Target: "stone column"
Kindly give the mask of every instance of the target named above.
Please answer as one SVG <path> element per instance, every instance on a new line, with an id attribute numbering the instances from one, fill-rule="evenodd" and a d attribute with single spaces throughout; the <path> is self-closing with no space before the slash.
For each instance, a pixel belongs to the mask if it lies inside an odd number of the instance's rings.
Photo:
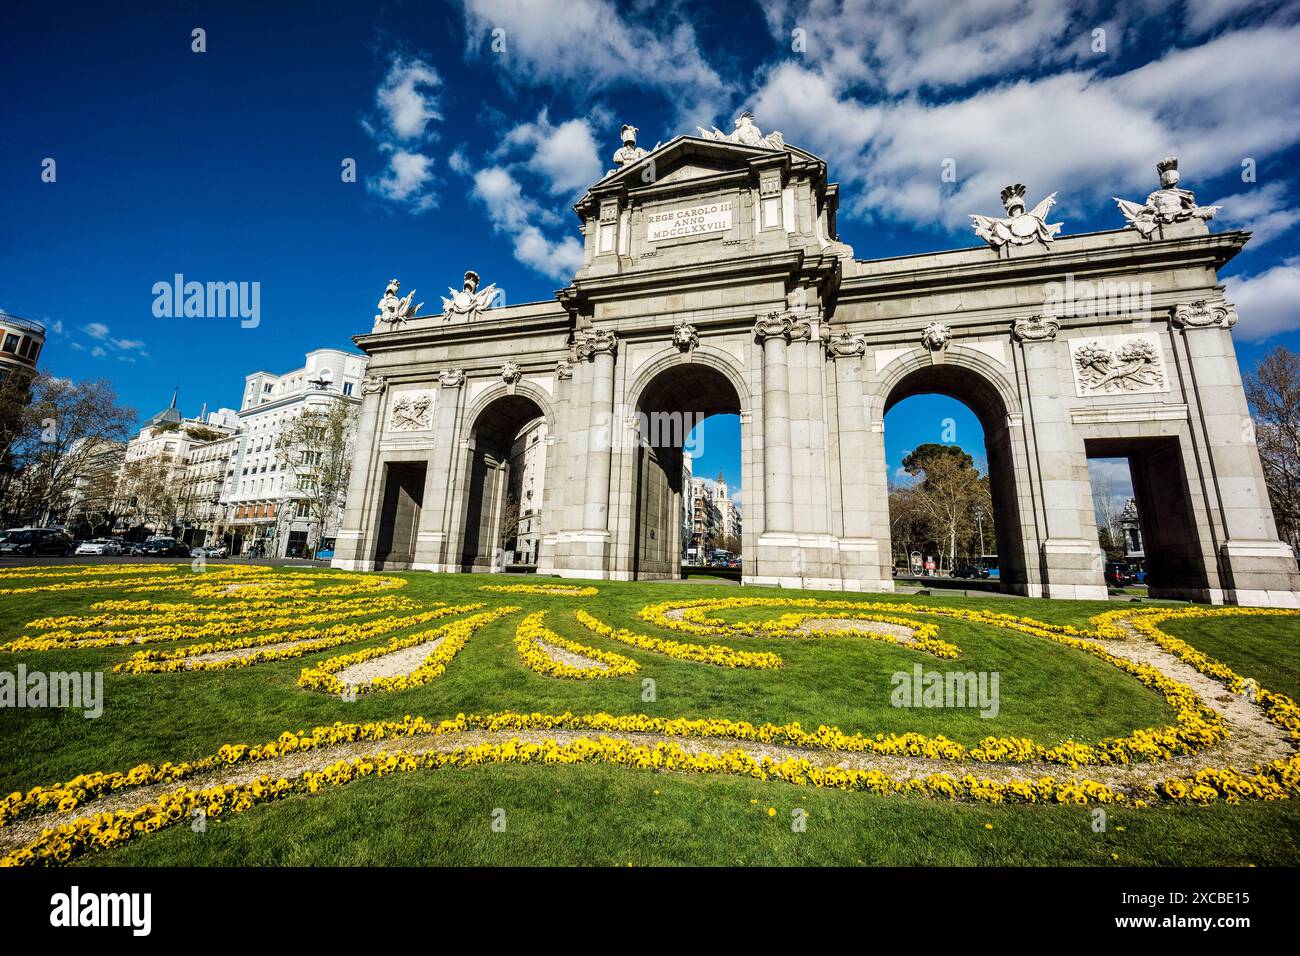
<path id="1" fill-rule="evenodd" d="M 584 507 L 584 530 L 607 532 L 610 479 L 613 445 L 618 435 L 619 424 L 614 421 L 613 411 L 614 397 L 614 360 L 618 342 L 612 331 L 592 330 L 578 346 L 578 357 L 592 361 L 592 388 L 590 400 L 590 434 L 586 472 L 586 495 Z"/>
<path id="2" fill-rule="evenodd" d="M 791 329 L 790 318 L 780 313 L 771 313 L 756 322 L 755 333 L 763 345 L 763 433 L 765 509 L 763 533 L 791 533 L 793 529 L 792 467 L 787 358 L 787 344 Z"/>
<path id="3" fill-rule="evenodd" d="M 1294 607 L 1300 605 L 1300 576 L 1291 547 L 1279 540 L 1230 331 L 1238 316 L 1229 303 L 1200 300 L 1175 306 L 1172 312 L 1172 327 L 1181 330 L 1192 381 L 1200 408 L 1199 425 L 1214 482 L 1213 501 L 1221 515 L 1226 539 L 1220 546 L 1223 598 L 1227 603 Z"/>
<path id="4" fill-rule="evenodd" d="M 440 373 L 438 381 L 439 387 L 434 415 L 434 444 L 428 463 L 413 568 L 418 570 L 449 571 L 456 569 L 449 563 L 446 553 L 448 536 L 446 525 L 447 499 L 452 466 L 461 391 L 466 376 L 460 369 L 449 369 Z"/>
<path id="5" fill-rule="evenodd" d="M 558 361 L 555 372 L 556 385 L 555 422 L 554 432 L 547 436 L 546 463 L 542 504 L 542 531 L 537 564 L 538 575 L 556 574 L 557 534 L 565 529 L 565 456 L 571 452 L 569 417 L 570 396 L 573 386 L 573 363 L 567 358 Z"/>
<path id="6" fill-rule="evenodd" d="M 378 463 L 379 436 L 382 428 L 381 415 L 387 379 L 377 375 L 367 375 L 360 384 L 362 402 L 355 439 L 353 462 L 348 485 L 343 518 L 336 539 L 335 555 L 330 566 L 351 570 L 370 570 L 373 566 L 375 544 L 373 518 L 382 501 L 382 490 L 376 488 L 382 481 Z M 377 489 L 373 495 L 366 494 L 371 487 Z"/>
<path id="7" fill-rule="evenodd" d="M 862 358 L 865 353 L 865 336 L 844 333 L 827 341 L 827 354 L 834 366 L 836 394 L 840 507 L 843 525 L 840 547 L 841 574 L 844 589 L 893 590 L 892 575 L 884 573 L 881 540 L 875 537 L 875 527 L 889 528 L 888 495 L 884 462 L 883 434 L 872 431 L 867 416 L 862 373 Z"/>
<path id="8" fill-rule="evenodd" d="M 1045 540 L 1040 543 L 1040 554 L 1046 573 L 1047 597 L 1107 600 L 1108 594 L 1104 579 L 1104 556 L 1100 548 L 1094 514 L 1086 450 L 1071 421 L 1069 405 L 1064 396 L 1073 395 L 1073 377 L 1068 365 L 1068 350 L 1055 340 L 1059 324 L 1052 322 L 1021 322 L 1013 331 L 1021 345 L 1030 415 L 1033 422 L 1037 469 L 1041 479 L 1041 496 L 1047 524 Z M 1022 516 L 1022 531 L 1033 537 Z"/>

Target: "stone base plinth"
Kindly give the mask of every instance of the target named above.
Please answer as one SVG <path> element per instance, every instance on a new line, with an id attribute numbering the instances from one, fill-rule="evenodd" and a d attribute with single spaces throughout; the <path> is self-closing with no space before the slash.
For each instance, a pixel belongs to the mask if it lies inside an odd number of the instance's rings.
<path id="1" fill-rule="evenodd" d="M 1108 590 L 1104 579 L 1105 558 L 1098 543 L 1080 539 L 1047 539 L 1042 546 L 1042 558 L 1045 574 L 1044 597 L 1089 600 L 1108 600 Z"/>
<path id="2" fill-rule="evenodd" d="M 1300 577 L 1294 553 L 1290 547 L 1281 541 L 1250 541 L 1237 539 L 1225 542 L 1220 549 L 1223 582 L 1222 601 L 1228 604 L 1250 606 L 1300 608 Z"/>

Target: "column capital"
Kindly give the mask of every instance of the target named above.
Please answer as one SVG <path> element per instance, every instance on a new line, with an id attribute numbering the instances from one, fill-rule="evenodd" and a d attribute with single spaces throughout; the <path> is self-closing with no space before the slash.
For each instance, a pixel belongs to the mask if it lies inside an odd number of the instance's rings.
<path id="1" fill-rule="evenodd" d="M 1234 307 L 1223 299 L 1213 302 L 1202 299 L 1186 303 L 1179 303 L 1171 308 L 1171 322 L 1174 327 L 1180 329 L 1211 328 L 1220 328 L 1229 329 L 1237 323 L 1238 316 Z"/>
<path id="2" fill-rule="evenodd" d="M 812 337 L 812 322 L 806 315 L 798 314 L 788 315 L 789 327 L 789 336 L 792 341 L 810 341 Z"/>
<path id="3" fill-rule="evenodd" d="M 594 329 L 579 331 L 576 346 L 577 358 L 586 359 L 602 353 L 615 354 L 617 349 L 617 335 L 611 330 Z"/>
<path id="4" fill-rule="evenodd" d="M 555 371 L 558 379 L 563 381 L 572 379 L 573 375 L 573 363 L 566 359 L 562 359 L 557 362 Z"/>
<path id="5" fill-rule="evenodd" d="M 1048 341 L 1055 340 L 1061 326 L 1057 319 L 1036 314 L 1025 318 L 1019 318 L 1014 321 L 1012 330 L 1014 338 L 1021 342 Z"/>
<path id="6" fill-rule="evenodd" d="M 838 336 L 832 338 L 827 341 L 827 352 L 829 357 L 833 359 L 860 357 L 865 354 L 866 346 L 865 335 L 859 334 L 853 335 L 845 331 Z"/>
<path id="7" fill-rule="evenodd" d="M 368 375 L 362 380 L 360 388 L 362 395 L 381 394 L 386 390 L 387 384 L 386 378 L 380 375 Z"/>
<path id="8" fill-rule="evenodd" d="M 460 369 L 450 368 L 444 370 L 439 373 L 438 380 L 439 387 L 445 389 L 461 387 L 465 381 L 465 372 Z"/>
<path id="9" fill-rule="evenodd" d="M 788 338 L 791 330 L 791 321 L 787 314 L 774 311 L 758 317 L 755 324 L 754 333 L 759 340 L 764 342 L 773 338 Z"/>

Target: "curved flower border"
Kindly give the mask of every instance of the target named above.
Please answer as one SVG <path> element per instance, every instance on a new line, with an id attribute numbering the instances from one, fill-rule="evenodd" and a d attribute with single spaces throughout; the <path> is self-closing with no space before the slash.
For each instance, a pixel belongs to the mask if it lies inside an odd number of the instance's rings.
<path id="1" fill-rule="evenodd" d="M 590 647 L 564 638 L 547 628 L 544 623 L 546 610 L 528 614 L 517 626 L 514 645 L 526 667 L 544 676 L 571 679 L 588 680 L 630 675 L 641 670 L 638 663 L 624 656 Z M 541 645 L 541 641 L 605 665 L 604 668 L 574 666 L 555 659 Z"/>

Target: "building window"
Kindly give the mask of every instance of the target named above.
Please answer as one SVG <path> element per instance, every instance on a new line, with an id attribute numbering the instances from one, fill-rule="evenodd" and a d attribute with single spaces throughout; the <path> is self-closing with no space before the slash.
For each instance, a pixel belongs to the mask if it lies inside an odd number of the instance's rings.
<path id="1" fill-rule="evenodd" d="M 353 391 L 353 383 L 349 382 L 345 382 L 343 386 L 343 393 L 346 397 L 352 395 Z"/>
<path id="2" fill-rule="evenodd" d="M 16 352 L 19 338 L 16 334 L 9 333 L 5 335 L 2 347 L 3 351 L 12 353 Z"/>

